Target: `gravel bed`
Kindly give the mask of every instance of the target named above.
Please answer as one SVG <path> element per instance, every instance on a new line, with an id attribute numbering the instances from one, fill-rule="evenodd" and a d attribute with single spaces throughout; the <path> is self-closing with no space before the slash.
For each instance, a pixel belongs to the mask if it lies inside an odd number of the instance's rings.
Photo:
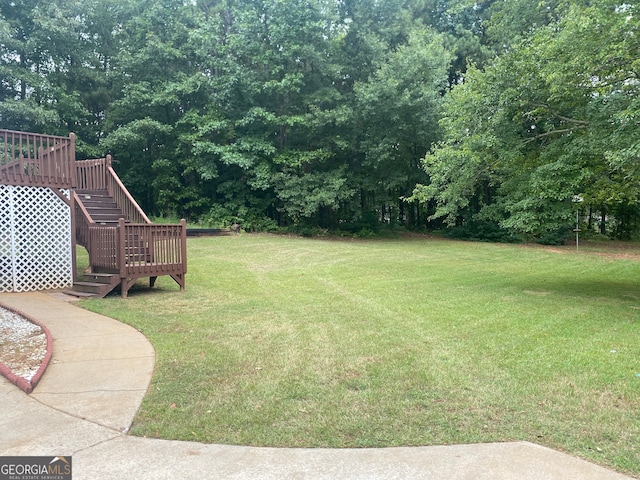
<path id="1" fill-rule="evenodd" d="M 30 381 L 37 372 L 47 353 L 47 340 L 46 335 L 42 328 L 22 316 L 0 307 L 0 362 L 10 369 L 13 374 Z"/>

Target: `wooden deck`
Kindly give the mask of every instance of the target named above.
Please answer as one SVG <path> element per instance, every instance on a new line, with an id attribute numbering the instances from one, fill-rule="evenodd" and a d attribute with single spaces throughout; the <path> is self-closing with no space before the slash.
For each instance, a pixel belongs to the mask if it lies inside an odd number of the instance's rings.
<path id="1" fill-rule="evenodd" d="M 73 134 L 68 137 L 51 136 L 6 130 L 0 130 L 0 183 L 9 185 L 30 186 L 38 186 L 60 188 L 73 188 L 75 184 L 76 169 L 74 164 L 75 160 L 75 138 Z"/>
<path id="2" fill-rule="evenodd" d="M 73 133 L 68 137 L 51 136 L 6 130 L 0 130 L 0 184 L 51 188 L 67 202 L 71 210 L 72 232 L 72 243 L 84 246 L 89 254 L 91 274 L 116 276 L 118 282 L 108 281 L 111 287 L 119 283 L 123 298 L 138 278 L 149 277 L 151 287 L 158 276 L 169 275 L 184 289 L 187 270 L 186 243 L 186 228 L 184 220 L 174 225 L 156 225 L 151 222 L 122 183 L 113 169 L 110 155 L 102 159 L 75 161 L 75 139 Z M 83 197 L 75 192 L 104 190 L 117 206 L 119 214 L 113 222 L 102 222 L 95 219 L 83 203 Z M 72 192 L 68 198 L 58 192 L 62 189 L 68 189 Z"/>

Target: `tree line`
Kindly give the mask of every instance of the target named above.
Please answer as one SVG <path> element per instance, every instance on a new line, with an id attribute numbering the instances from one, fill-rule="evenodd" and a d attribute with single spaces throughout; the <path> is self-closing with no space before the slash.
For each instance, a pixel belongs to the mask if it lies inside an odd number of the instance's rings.
<path id="1" fill-rule="evenodd" d="M 473 237 L 563 239 L 578 214 L 583 227 L 625 239 L 635 235 L 638 225 L 640 42 L 638 5 L 606 0 L 482 0 L 20 0 L 0 0 L 0 123 L 3 128 L 65 135 L 75 131 L 79 158 L 113 155 L 119 175 L 146 211 L 157 216 L 181 217 L 211 225 L 238 223 L 249 229 L 320 228 L 367 234 L 389 225 L 421 230 L 447 228 Z"/>

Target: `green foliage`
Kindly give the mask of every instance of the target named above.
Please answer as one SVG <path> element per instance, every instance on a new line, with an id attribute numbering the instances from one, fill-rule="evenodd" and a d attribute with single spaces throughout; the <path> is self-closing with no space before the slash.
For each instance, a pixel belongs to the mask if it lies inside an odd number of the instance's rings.
<path id="1" fill-rule="evenodd" d="M 557 19 L 559 0 L 542 0 L 534 2 L 527 0 L 505 0 L 493 2 L 490 7 L 490 16 L 486 23 L 489 42 L 497 51 L 501 52 L 513 45 L 520 39 L 528 35 L 531 31 L 549 24 Z"/>
<path id="2" fill-rule="evenodd" d="M 239 206 L 234 210 L 223 205 L 214 205 L 206 214 L 202 216 L 200 220 L 203 225 L 214 228 L 227 228 L 234 224 L 240 224 L 243 230 L 250 232 L 272 232 L 277 230 L 277 225 L 274 220 L 269 218 L 257 208 L 251 209 L 243 206 Z"/>
<path id="3" fill-rule="evenodd" d="M 605 216 L 604 231 L 616 236 L 633 236 L 640 182 L 638 124 L 638 6 L 607 0 L 598 2 L 558 0 L 401 0 L 373 1 L 226 0 L 218 1 L 148 0 L 31 0 L 0 3 L 0 121 L 5 128 L 65 135 L 75 131 L 79 158 L 114 156 L 116 168 L 146 211 L 201 220 L 217 205 L 229 212 L 220 218 L 243 217 L 258 225 L 263 217 L 282 227 L 301 225 L 338 229 L 372 213 L 378 226 L 437 227 L 475 220 L 496 223 L 506 230 L 539 237 L 566 227 L 572 216 L 571 196 L 580 195 L 591 208 L 586 223 Z"/>
<path id="4" fill-rule="evenodd" d="M 360 149 L 363 156 L 363 170 L 367 172 L 366 187 L 374 192 L 379 185 L 392 192 L 396 198 L 409 195 L 415 185 L 422 179 L 416 166 L 439 135 L 438 121 L 441 93 L 445 88 L 451 56 L 444 48 L 442 37 L 430 29 L 418 29 L 410 32 L 406 45 L 401 46 L 390 52 L 376 65 L 377 69 L 366 82 L 357 82 L 355 86 L 356 122 L 361 131 Z"/>
<path id="5" fill-rule="evenodd" d="M 458 239 L 470 241 L 509 243 L 521 243 L 525 240 L 523 237 L 516 235 L 501 227 L 498 223 L 490 221 L 471 220 L 458 226 L 453 227 L 447 230 L 444 235 L 447 238 Z"/>
<path id="6" fill-rule="evenodd" d="M 296 222 L 302 217 L 309 217 L 314 215 L 322 208 L 337 208 L 342 200 L 348 199 L 351 192 L 343 188 L 347 182 L 344 170 L 338 170 L 334 172 L 312 173 L 301 175 L 293 175 L 282 172 L 275 179 L 275 187 L 279 197 L 283 202 L 283 211 Z"/>
<path id="7" fill-rule="evenodd" d="M 442 122 L 446 138 L 425 159 L 424 165 L 431 181 L 415 189 L 414 197 L 423 201 L 434 201 L 437 208 L 431 218 L 443 218 L 451 225 L 463 219 L 492 218 L 508 231 L 537 236 L 541 236 L 567 228 L 576 214 L 571 199 L 577 194 L 598 206 L 623 204 L 637 207 L 637 178 L 631 165 L 638 165 L 635 152 L 628 157 L 623 152 L 632 152 L 638 141 L 626 120 L 637 104 L 638 74 L 634 61 L 637 52 L 638 10 L 633 6 L 618 7 L 601 3 L 594 6 L 564 5 L 560 19 L 536 30 L 484 69 L 469 69 L 464 84 L 455 87 L 448 97 Z"/>

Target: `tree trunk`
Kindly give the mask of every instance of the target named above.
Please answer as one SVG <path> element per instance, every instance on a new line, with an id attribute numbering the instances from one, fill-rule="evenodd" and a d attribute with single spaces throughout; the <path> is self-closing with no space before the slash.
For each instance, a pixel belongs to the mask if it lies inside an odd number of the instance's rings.
<path id="1" fill-rule="evenodd" d="M 601 207 L 601 212 L 600 229 L 600 233 L 604 235 L 606 235 L 606 217 L 607 213 L 606 208 L 605 206 Z"/>

